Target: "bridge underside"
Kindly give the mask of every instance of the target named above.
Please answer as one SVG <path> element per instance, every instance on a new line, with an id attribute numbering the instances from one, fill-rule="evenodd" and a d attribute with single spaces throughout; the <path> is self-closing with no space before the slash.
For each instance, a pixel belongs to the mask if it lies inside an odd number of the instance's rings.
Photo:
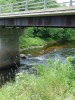
<path id="1" fill-rule="evenodd" d="M 33 17 L 20 17 L 16 18 L 18 17 L 8 18 L 0 18 L 0 27 L 6 27 L 4 28 L 0 28 L 0 68 L 6 67 L 9 66 L 14 66 L 15 64 L 19 65 L 20 64 L 19 49 L 19 36 L 20 34 L 18 33 L 23 33 L 23 29 L 21 28 L 12 28 L 15 27 L 43 27 L 41 26 L 48 27 L 59 27 L 57 28 L 61 27 L 74 28 L 75 26 L 75 15 L 61 15 L 59 16 L 45 16 L 41 17 L 43 16 L 39 17 L 40 16 L 36 17 L 37 16 Z M 8 28 L 9 27 L 11 28 Z"/>
<path id="2" fill-rule="evenodd" d="M 35 26 L 39 27 L 43 26 L 48 27 L 61 27 L 74 28 L 75 26 L 75 15 L 62 15 L 58 16 L 45 16 L 41 17 L 43 16 L 39 17 L 40 16 L 36 17 L 37 16 L 33 17 L 21 17 L 15 18 L 17 17 L 9 18 L 0 18 L 0 27 L 31 27 L 32 26 L 37 27 Z"/>

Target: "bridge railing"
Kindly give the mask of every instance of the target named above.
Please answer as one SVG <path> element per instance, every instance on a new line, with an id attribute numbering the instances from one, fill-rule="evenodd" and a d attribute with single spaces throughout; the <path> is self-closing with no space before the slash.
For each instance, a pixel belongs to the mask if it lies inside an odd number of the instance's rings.
<path id="1" fill-rule="evenodd" d="M 15 12 L 26 11 L 35 10 L 44 9 L 45 10 L 46 9 L 58 7 L 71 6 L 75 4 L 75 0 L 71 0 L 68 2 L 58 3 L 57 0 L 36 0 L 38 1 L 32 0 L 25 0 L 21 2 L 17 2 L 9 4 L 4 5 L 0 5 L 0 13 L 8 13 Z"/>

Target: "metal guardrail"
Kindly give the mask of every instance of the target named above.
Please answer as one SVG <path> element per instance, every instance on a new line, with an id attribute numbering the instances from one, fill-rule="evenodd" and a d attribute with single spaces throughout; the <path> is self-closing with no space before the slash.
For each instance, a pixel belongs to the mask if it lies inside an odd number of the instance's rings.
<path id="1" fill-rule="evenodd" d="M 17 12 L 24 11 L 35 10 L 44 9 L 45 10 L 46 9 L 58 7 L 70 6 L 74 6 L 73 5 L 75 2 L 74 0 L 70 0 L 69 2 L 57 3 L 56 0 L 37 0 L 35 3 L 35 0 L 25 0 L 21 2 L 17 2 L 9 4 L 4 5 L 0 5 L 0 13 L 8 13 Z"/>

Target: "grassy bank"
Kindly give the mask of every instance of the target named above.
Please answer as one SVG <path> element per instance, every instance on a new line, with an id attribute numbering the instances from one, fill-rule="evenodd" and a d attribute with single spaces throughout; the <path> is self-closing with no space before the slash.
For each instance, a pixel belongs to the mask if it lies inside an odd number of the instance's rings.
<path id="1" fill-rule="evenodd" d="M 52 43 L 52 44 L 58 41 L 62 41 L 63 43 L 68 41 L 72 41 L 75 40 L 75 36 L 74 32 L 75 34 L 75 29 L 72 29 L 68 28 L 70 29 L 64 28 L 53 28 L 39 27 L 28 27 L 27 30 L 26 28 L 24 33 L 26 34 L 23 34 L 20 38 L 20 48 L 26 48 L 34 46 L 43 46 L 48 43 Z"/>
<path id="2" fill-rule="evenodd" d="M 45 43 L 45 41 L 37 37 L 33 38 L 34 37 L 21 37 L 20 40 L 20 48 L 26 48 L 32 46 L 43 46 Z"/>
<path id="3" fill-rule="evenodd" d="M 20 47 L 21 49 L 31 47 L 39 46 L 43 46 L 48 43 L 55 43 L 56 41 L 50 38 L 45 39 L 37 37 L 31 37 L 23 35 L 23 36 L 20 37 Z"/>
<path id="4" fill-rule="evenodd" d="M 69 57 L 66 64 L 62 64 L 59 60 L 55 62 L 53 62 L 50 60 L 49 59 L 48 67 L 47 67 L 44 65 L 40 66 L 36 66 L 38 72 L 38 76 L 32 75 L 26 75 L 20 74 L 20 75 L 16 77 L 16 79 L 15 83 L 11 83 L 3 86 L 0 90 L 0 100 L 75 100 L 75 67 L 71 65 L 69 61 L 70 59 Z"/>

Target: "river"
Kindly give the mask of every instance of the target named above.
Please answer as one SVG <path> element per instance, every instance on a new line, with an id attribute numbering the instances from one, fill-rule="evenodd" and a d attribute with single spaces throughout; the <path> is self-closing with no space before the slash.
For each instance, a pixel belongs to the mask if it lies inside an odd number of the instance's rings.
<path id="1" fill-rule="evenodd" d="M 16 74 L 19 73 L 25 73 L 27 74 L 36 73 L 36 69 L 35 66 L 38 65 L 44 64 L 46 65 L 48 64 L 48 60 L 49 58 L 53 60 L 54 61 L 58 59 L 59 59 L 64 63 L 66 62 L 66 58 L 69 56 L 75 56 L 75 42 L 69 42 L 71 43 L 59 44 L 55 44 L 52 46 L 51 47 L 48 43 L 45 47 L 41 48 L 38 48 L 25 50 L 20 53 L 22 53 L 26 55 L 27 57 L 27 59 L 20 59 L 20 63 L 21 63 L 20 67 L 16 68 L 2 69 L 0 71 L 0 86 L 3 86 L 1 85 L 11 80 L 13 80 L 14 82 Z M 32 67 L 33 66 L 35 67 Z"/>

